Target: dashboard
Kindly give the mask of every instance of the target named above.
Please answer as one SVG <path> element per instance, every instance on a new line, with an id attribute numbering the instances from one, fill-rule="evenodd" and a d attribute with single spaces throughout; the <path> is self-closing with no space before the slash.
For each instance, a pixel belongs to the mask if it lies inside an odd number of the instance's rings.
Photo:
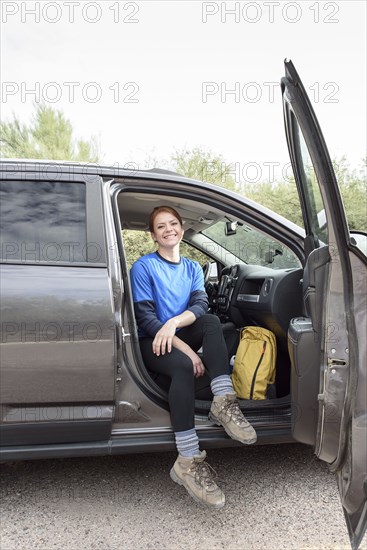
<path id="1" fill-rule="evenodd" d="M 249 324 L 262 326 L 272 331 L 280 338 L 286 338 L 290 320 L 294 317 L 302 315 L 302 284 L 303 270 L 299 268 L 283 269 L 276 270 L 266 267 L 241 264 L 237 264 L 223 269 L 220 276 L 219 282 L 212 291 L 210 298 L 212 312 L 218 315 L 222 322 L 232 321 L 238 328 Z"/>

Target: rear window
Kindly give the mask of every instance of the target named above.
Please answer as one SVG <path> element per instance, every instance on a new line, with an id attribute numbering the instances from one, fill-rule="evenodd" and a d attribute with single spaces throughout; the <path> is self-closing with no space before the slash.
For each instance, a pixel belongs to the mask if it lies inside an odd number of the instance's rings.
<path id="1" fill-rule="evenodd" d="M 87 262 L 86 215 L 86 194 L 85 185 L 81 183 L 75 183 L 28 181 L 0 181 L 0 229 L 1 259 L 7 261 L 18 261 L 30 263 L 45 262 Z"/>

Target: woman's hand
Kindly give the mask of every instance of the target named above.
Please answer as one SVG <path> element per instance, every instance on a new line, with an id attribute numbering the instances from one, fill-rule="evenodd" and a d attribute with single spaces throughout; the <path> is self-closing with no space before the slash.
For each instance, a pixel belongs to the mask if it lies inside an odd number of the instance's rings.
<path id="1" fill-rule="evenodd" d="M 174 342 L 174 347 L 175 347 L 187 355 L 191 360 L 193 365 L 193 369 L 194 375 L 197 378 L 205 374 L 205 367 L 197 353 L 187 344 L 181 340 L 177 337 L 175 337 Z"/>
<path id="2" fill-rule="evenodd" d="M 156 334 L 152 344 L 152 349 L 154 354 L 158 356 L 163 355 L 167 352 L 170 353 L 172 349 L 172 341 L 176 331 L 177 323 L 173 317 L 167 321 Z"/>
<path id="3" fill-rule="evenodd" d="M 192 360 L 193 366 L 194 376 L 197 378 L 205 374 L 205 368 L 199 356 L 190 348 L 190 353 L 186 353 L 190 358 Z"/>
<path id="4" fill-rule="evenodd" d="M 172 345 L 184 353 L 191 359 L 193 365 L 194 377 L 201 377 L 205 372 L 205 367 L 197 353 L 187 344 L 175 335 L 177 325 L 176 321 L 173 317 L 165 323 L 157 333 L 153 341 L 152 346 L 153 353 L 159 356 L 172 351 Z"/>
<path id="5" fill-rule="evenodd" d="M 163 355 L 167 352 L 170 353 L 172 349 L 173 341 L 177 328 L 188 326 L 194 323 L 196 319 L 195 315 L 190 311 L 184 311 L 184 312 L 166 321 L 159 331 L 156 334 L 152 345 L 153 353 L 157 355 Z"/>

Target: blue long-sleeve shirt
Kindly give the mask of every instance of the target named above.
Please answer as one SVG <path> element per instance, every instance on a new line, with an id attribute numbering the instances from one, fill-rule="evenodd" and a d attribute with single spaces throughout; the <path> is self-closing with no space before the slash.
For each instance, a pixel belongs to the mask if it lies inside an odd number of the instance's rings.
<path id="1" fill-rule="evenodd" d="M 167 261 L 157 251 L 142 257 L 133 264 L 130 273 L 134 304 L 135 315 L 138 326 L 139 337 L 149 336 L 153 337 L 167 320 L 187 310 L 191 311 L 197 318 L 206 313 L 208 308 L 208 299 L 204 287 L 203 271 L 199 263 L 181 256 L 178 263 Z"/>

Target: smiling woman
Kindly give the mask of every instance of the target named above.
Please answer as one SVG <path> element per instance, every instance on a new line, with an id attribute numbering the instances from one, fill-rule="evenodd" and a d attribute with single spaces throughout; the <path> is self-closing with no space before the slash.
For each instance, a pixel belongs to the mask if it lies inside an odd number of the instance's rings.
<path id="1" fill-rule="evenodd" d="M 130 273 L 136 321 L 138 326 L 140 346 L 145 366 L 153 372 L 167 376 L 171 380 L 168 395 L 172 423 L 179 455 L 171 471 L 171 478 L 177 483 L 184 486 L 194 499 L 214 508 L 221 508 L 225 502 L 225 496 L 214 481 L 212 470 L 205 462 L 206 453 L 199 450 L 199 440 L 194 426 L 195 402 L 194 378 L 202 377 L 207 369 L 214 398 L 210 411 L 211 419 L 221 425 L 232 438 L 247 444 L 255 443 L 257 437 L 255 431 L 242 414 L 229 374 L 227 349 L 218 317 L 207 314 L 208 302 L 204 286 L 203 271 L 198 263 L 180 256 L 179 247 L 184 234 L 182 218 L 176 210 L 168 206 L 161 206 L 154 209 L 149 218 L 149 227 L 153 239 L 159 247 L 155 252 L 142 257 L 133 265 Z M 202 347 L 202 356 L 197 355 L 198 349 Z"/>

